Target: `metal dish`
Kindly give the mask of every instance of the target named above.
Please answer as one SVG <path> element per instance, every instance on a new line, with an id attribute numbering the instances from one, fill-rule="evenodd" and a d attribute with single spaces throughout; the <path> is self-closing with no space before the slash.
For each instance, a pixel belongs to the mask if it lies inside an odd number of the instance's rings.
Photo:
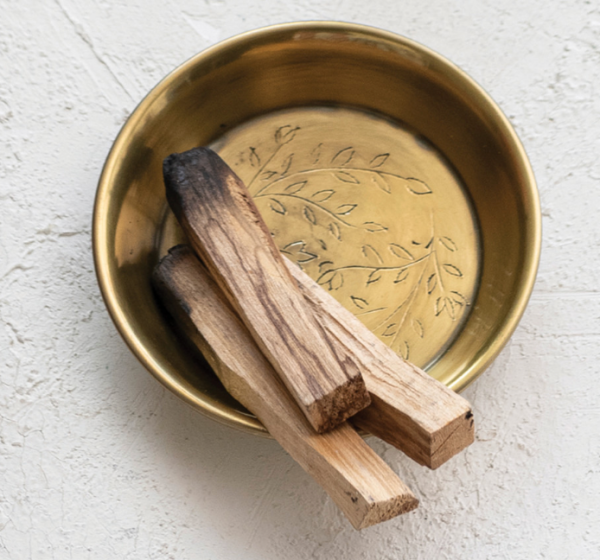
<path id="1" fill-rule="evenodd" d="M 282 250 L 367 324 L 385 342 L 458 392 L 482 373 L 507 342 L 526 307 L 535 279 L 540 254 L 541 218 L 535 181 L 525 153 L 509 122 L 487 94 L 457 67 L 435 53 L 407 39 L 372 28 L 341 23 L 295 23 L 260 29 L 228 40 L 193 57 L 162 80 L 137 107 L 115 140 L 100 179 L 94 212 L 93 243 L 97 276 L 108 310 L 127 344 L 154 376 L 198 410 L 228 425 L 262 434 L 265 428 L 226 393 L 210 369 L 186 350 L 155 299 L 149 280 L 152 268 L 169 247 L 183 239 L 165 200 L 161 168 L 163 157 L 201 145 L 212 145 L 247 184 Z"/>

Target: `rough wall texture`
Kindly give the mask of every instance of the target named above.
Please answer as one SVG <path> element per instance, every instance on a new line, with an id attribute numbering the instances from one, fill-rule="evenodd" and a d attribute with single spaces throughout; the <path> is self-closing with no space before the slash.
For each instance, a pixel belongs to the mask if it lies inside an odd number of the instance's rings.
<path id="1" fill-rule="evenodd" d="M 596 255 L 600 240 L 600 158 L 600 9 L 597 2 L 578 0 L 565 4 L 556 0 L 359 2 L 171 0 L 118 2 L 114 0 L 0 1 L 0 50 L 0 559 L 326 559 L 467 559 L 600 558 L 600 379 L 600 268 Z M 301 19 L 337 19 L 374 25 L 411 37 L 458 63 L 490 92 L 513 122 L 528 151 L 539 183 L 544 217 L 544 250 L 537 287 L 521 326 L 499 359 L 466 393 L 478 417 L 478 439 L 470 449 L 433 473 L 417 467 L 391 447 L 371 439 L 372 445 L 423 500 L 418 511 L 360 533 L 354 532 L 318 486 L 272 441 L 251 437 L 221 426 L 194 412 L 160 386 L 135 360 L 117 334 L 103 306 L 94 277 L 90 243 L 91 212 L 98 175 L 113 138 L 140 98 L 168 71 L 198 51 L 223 38 L 261 25 Z"/>

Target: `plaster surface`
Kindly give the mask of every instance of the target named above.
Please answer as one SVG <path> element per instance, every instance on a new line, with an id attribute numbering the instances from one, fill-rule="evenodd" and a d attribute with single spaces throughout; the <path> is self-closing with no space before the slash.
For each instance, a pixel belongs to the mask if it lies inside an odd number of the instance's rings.
<path id="1" fill-rule="evenodd" d="M 597 256 L 600 239 L 600 6 L 596 1 L 378 1 L 135 0 L 125 3 L 112 0 L 0 0 L 0 477 L 0 559 L 216 559 L 220 560 L 331 559 L 600 559 L 600 267 Z M 463 393 L 473 404 L 477 420 L 477 442 L 434 473 L 419 467 L 394 449 L 372 438 L 369 442 L 416 493 L 422 502 L 417 511 L 359 533 L 353 530 L 322 490 L 274 442 L 239 433 L 195 413 L 155 381 L 135 359 L 118 335 L 102 303 L 93 271 L 90 232 L 92 206 L 99 172 L 115 135 L 136 104 L 166 73 L 197 52 L 231 35 L 267 24 L 306 19 L 334 19 L 374 25 L 420 41 L 457 63 L 487 90 L 510 118 L 528 151 L 539 185 L 543 209 L 544 247 L 538 281 L 529 307 L 514 337 L 490 369 Z"/>

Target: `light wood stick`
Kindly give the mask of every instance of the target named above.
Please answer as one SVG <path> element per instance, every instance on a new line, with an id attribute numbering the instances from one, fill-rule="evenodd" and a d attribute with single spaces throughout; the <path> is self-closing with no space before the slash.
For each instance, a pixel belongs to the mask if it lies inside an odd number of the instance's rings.
<path id="1" fill-rule="evenodd" d="M 208 148 L 196 148 L 181 154 L 173 154 L 165 159 L 163 169 L 168 201 L 192 245 L 251 333 L 254 339 L 288 388 L 312 426 L 319 432 L 332 428 L 368 405 L 370 399 L 358 367 L 351 353 L 336 355 L 327 334 L 315 318 L 287 269 L 246 187 L 218 155 Z"/>
<path id="2" fill-rule="evenodd" d="M 307 421 L 235 312 L 206 269 L 188 247 L 178 246 L 170 251 L 155 269 L 152 280 L 167 308 L 204 355 L 231 395 L 256 415 L 282 447 L 322 486 L 344 513 L 355 528 L 359 529 L 387 520 L 416 508 L 419 503 L 411 492 L 394 473 L 371 449 L 348 423 L 342 423 L 328 433 L 318 435 Z"/>
<path id="3" fill-rule="evenodd" d="M 315 315 L 330 335 L 339 354 L 350 354 L 359 364 L 373 403 L 351 419 L 353 423 L 401 450 L 418 463 L 435 469 L 474 441 L 474 422 L 470 404 L 462 397 L 412 364 L 406 361 L 381 341 L 354 316 L 291 261 L 285 259 L 288 269 L 298 283 L 305 297 L 313 308 Z"/>

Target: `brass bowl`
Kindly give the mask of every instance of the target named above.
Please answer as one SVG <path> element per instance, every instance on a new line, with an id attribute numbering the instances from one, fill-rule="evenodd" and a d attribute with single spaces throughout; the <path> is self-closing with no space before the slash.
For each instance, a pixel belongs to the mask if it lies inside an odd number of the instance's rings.
<path id="1" fill-rule="evenodd" d="M 162 178 L 162 158 L 201 145 L 212 145 L 248 185 L 280 248 L 344 305 L 357 314 L 381 339 L 457 392 L 464 388 L 492 362 L 510 337 L 524 311 L 535 280 L 541 245 L 541 216 L 536 185 L 526 154 L 509 122 L 487 94 L 462 71 L 437 54 L 405 38 L 367 27 L 342 23 L 293 23 L 257 30 L 230 39 L 195 56 L 167 76 L 147 95 L 124 125 L 109 154 L 100 179 L 94 211 L 93 246 L 99 284 L 111 317 L 130 348 L 156 378 L 203 413 L 226 424 L 257 433 L 265 433 L 263 426 L 227 394 L 209 368 L 186 350 L 155 298 L 149 280 L 155 262 L 183 237 L 166 203 Z"/>

